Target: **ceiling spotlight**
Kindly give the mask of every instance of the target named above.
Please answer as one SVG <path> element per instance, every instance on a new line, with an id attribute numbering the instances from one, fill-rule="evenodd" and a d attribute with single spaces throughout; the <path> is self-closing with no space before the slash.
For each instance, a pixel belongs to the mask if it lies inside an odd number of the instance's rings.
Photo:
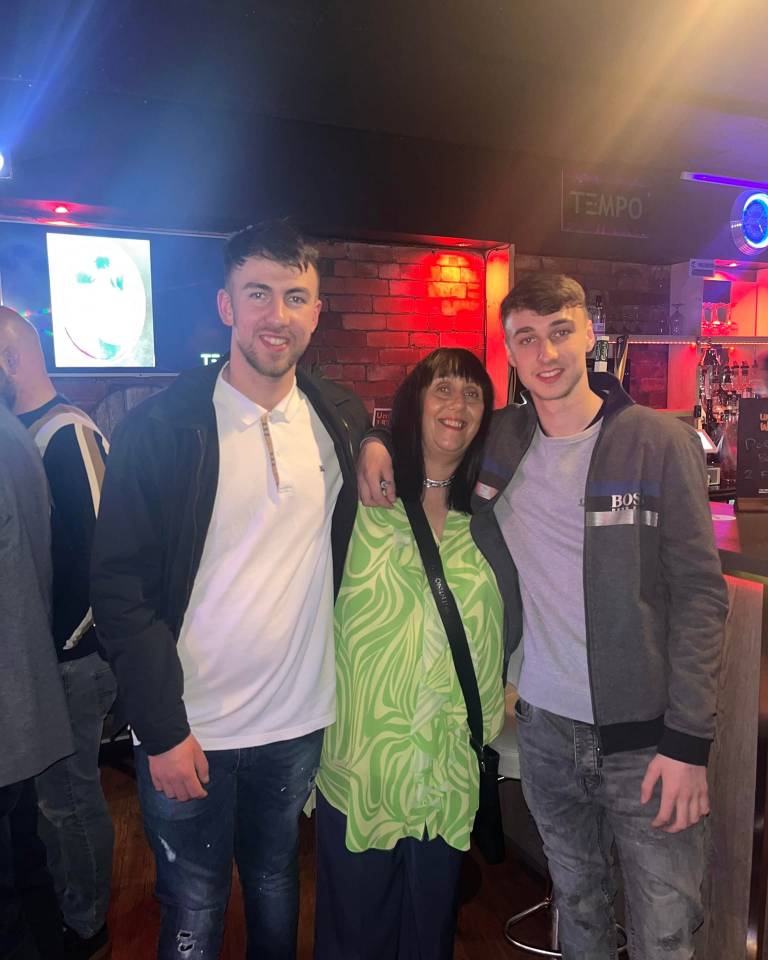
<path id="1" fill-rule="evenodd" d="M 63 204 L 58 204 L 53 208 L 53 213 L 61 215 L 70 213 L 69 207 Z"/>
<path id="2" fill-rule="evenodd" d="M 12 170 L 10 154 L 6 149 L 0 146 L 0 179 L 12 179 Z"/>

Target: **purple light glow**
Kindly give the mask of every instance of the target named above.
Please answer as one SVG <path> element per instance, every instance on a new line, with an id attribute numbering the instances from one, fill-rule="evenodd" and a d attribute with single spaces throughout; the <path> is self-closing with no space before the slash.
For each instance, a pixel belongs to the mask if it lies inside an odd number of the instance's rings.
<path id="1" fill-rule="evenodd" d="M 680 176 L 680 180 L 685 180 L 745 188 L 748 189 L 757 189 L 768 190 L 768 182 L 764 181 L 757 181 L 731 177 L 702 173 L 683 171 Z"/>

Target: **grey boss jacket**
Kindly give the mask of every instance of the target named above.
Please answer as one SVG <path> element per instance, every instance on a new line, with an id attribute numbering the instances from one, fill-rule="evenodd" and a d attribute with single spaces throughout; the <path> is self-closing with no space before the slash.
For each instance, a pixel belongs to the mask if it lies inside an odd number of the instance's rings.
<path id="1" fill-rule="evenodd" d="M 634 403 L 611 374 L 590 375 L 590 388 L 604 399 L 602 426 L 591 459 L 583 500 L 585 530 L 583 564 L 587 651 L 591 698 L 603 754 L 657 746 L 660 753 L 684 762 L 706 765 L 714 728 L 716 688 L 728 596 L 715 543 L 708 503 L 705 463 L 700 442 L 693 429 L 671 417 Z M 538 419 L 532 402 L 495 413 L 473 502 L 472 534 L 494 570 L 505 600 L 509 651 L 519 644 L 522 632 L 522 609 L 517 575 L 493 509 L 530 445 Z M 552 582 L 552 604 L 558 603 L 557 582 Z"/>
<path id="2" fill-rule="evenodd" d="M 48 487 L 41 459 L 31 437 L 13 414 L 0 401 L 0 743 L 0 787 L 30 778 L 73 751 L 69 718 L 51 634 L 51 606 L 52 570 Z"/>

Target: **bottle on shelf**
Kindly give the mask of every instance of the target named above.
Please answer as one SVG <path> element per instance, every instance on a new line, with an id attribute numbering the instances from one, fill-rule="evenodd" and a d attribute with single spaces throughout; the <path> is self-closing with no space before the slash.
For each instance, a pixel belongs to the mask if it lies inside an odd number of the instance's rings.
<path id="1" fill-rule="evenodd" d="M 606 314 L 602 296 L 597 295 L 591 313 L 592 325 L 596 340 L 595 349 L 594 372 L 606 372 L 608 368 L 608 348 L 609 340 L 606 334 Z"/>
<path id="2" fill-rule="evenodd" d="M 596 335 L 604 334 L 606 327 L 605 321 L 606 315 L 603 299 L 600 294 L 595 297 L 594 305 L 591 311 L 591 315 L 593 330 Z"/>
<path id="3" fill-rule="evenodd" d="M 753 397 L 754 393 L 750 378 L 750 370 L 748 365 L 745 360 L 741 365 L 741 397 L 747 399 Z"/>
<path id="4" fill-rule="evenodd" d="M 681 303 L 676 303 L 672 305 L 675 308 L 669 319 L 669 332 L 671 336 L 678 336 L 681 334 L 682 324 L 684 318 L 680 308 L 683 304 Z"/>
<path id="5" fill-rule="evenodd" d="M 738 420 L 739 410 L 739 401 L 746 388 L 742 386 L 744 378 L 741 365 L 728 363 L 727 354 L 710 344 L 705 351 L 697 372 L 697 409 L 701 407 L 704 429 L 716 445 L 726 433 L 732 433 Z"/>
<path id="6" fill-rule="evenodd" d="M 723 369 L 722 386 L 723 398 L 724 422 L 734 422 L 738 417 L 738 401 L 739 395 L 734 382 L 732 369 L 728 364 Z"/>

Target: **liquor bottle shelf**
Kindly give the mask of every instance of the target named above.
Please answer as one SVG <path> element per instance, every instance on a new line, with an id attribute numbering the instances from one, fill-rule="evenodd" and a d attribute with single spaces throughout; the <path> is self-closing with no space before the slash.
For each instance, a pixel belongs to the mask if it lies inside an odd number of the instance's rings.
<path id="1" fill-rule="evenodd" d="M 660 345 L 678 345 L 687 344 L 697 347 L 705 347 L 711 345 L 736 346 L 747 346 L 768 344 L 768 336 L 731 336 L 715 337 L 696 335 L 682 335 L 676 336 L 645 334 L 627 334 L 630 345 L 635 344 Z M 619 338 L 617 334 L 608 334 L 610 343 L 616 343 Z"/>

